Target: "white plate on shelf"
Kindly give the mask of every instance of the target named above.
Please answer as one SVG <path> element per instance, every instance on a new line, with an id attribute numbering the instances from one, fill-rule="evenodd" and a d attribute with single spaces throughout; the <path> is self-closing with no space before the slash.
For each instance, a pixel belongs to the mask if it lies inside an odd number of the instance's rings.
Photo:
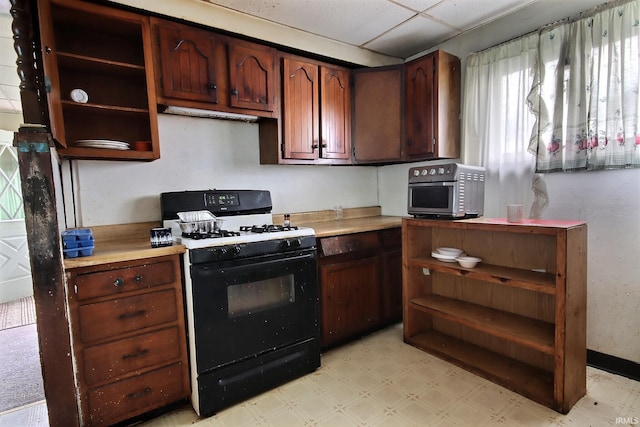
<path id="1" fill-rule="evenodd" d="M 123 150 L 130 150 L 130 144 L 125 142 L 112 140 L 100 139 L 93 140 L 92 138 L 87 140 L 79 140 L 75 141 L 75 147 L 94 148 L 101 148 Z"/>
<path id="2" fill-rule="evenodd" d="M 431 252 L 432 257 L 444 262 L 449 262 L 454 263 L 458 261 L 455 259 L 465 253 L 463 253 L 460 255 L 450 255 L 442 254 L 436 251 Z"/>
<path id="3" fill-rule="evenodd" d="M 464 252 L 462 249 L 447 247 L 438 247 L 440 248 L 436 248 L 436 252 L 445 255 L 459 256 Z"/>

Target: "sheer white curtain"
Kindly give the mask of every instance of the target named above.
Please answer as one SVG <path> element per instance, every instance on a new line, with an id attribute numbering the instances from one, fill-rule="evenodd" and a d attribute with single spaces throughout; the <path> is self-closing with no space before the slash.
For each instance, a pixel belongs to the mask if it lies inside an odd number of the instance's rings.
<path id="1" fill-rule="evenodd" d="M 530 151 L 537 156 L 537 171 L 542 172 L 640 167 L 640 130 L 638 126 L 640 114 L 638 90 L 639 83 L 640 0 L 614 2 L 597 9 L 590 16 L 568 23 L 554 25 L 541 29 L 539 43 L 539 58 L 533 89 L 529 97 L 533 109 L 539 117 L 531 137 Z"/>
<path id="2" fill-rule="evenodd" d="M 464 158 L 467 163 L 484 166 L 486 170 L 485 207 L 485 216 L 506 216 L 506 204 L 523 204 L 527 210 L 535 198 L 532 189 L 535 165 L 535 157 L 527 151 L 532 128 L 534 123 L 534 117 L 525 101 L 533 83 L 533 70 L 537 57 L 538 33 L 522 37 L 493 48 L 468 56 L 465 79 L 464 124 L 463 128 L 465 145 Z M 545 187 L 540 177 L 535 177 L 538 189 Z M 537 217 L 539 212 L 532 216 Z"/>

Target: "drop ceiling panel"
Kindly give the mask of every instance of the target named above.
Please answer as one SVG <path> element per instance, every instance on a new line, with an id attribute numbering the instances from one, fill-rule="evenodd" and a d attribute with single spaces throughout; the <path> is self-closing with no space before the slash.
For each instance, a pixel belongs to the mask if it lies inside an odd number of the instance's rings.
<path id="1" fill-rule="evenodd" d="M 393 29 L 374 40 L 364 45 L 365 48 L 388 55 L 406 58 L 420 51 L 426 50 L 435 45 L 455 35 L 458 31 L 426 17 L 418 15 L 400 26 Z"/>
<path id="2" fill-rule="evenodd" d="M 404 6 L 418 13 L 422 12 L 431 7 L 437 4 L 443 0 L 389 0 Z"/>
<path id="3" fill-rule="evenodd" d="M 462 30 L 466 30 L 487 23 L 500 17 L 506 14 L 511 13 L 527 4 L 534 2 L 536 0 L 493 0 L 489 1 L 467 0 L 446 0 L 427 10 L 425 13 L 439 20 Z"/>
<path id="4" fill-rule="evenodd" d="M 387 0 L 284 0 L 210 0 L 211 3 L 223 6 L 244 13 L 332 39 L 359 46 L 398 25 L 413 16 L 414 12 Z"/>

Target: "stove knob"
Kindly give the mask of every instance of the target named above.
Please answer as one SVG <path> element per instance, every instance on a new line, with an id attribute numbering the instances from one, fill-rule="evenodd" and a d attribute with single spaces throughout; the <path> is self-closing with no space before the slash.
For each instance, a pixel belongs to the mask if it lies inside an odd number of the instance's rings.
<path id="1" fill-rule="evenodd" d="M 227 258 L 226 257 L 228 253 L 228 249 L 226 247 L 223 247 L 219 248 L 215 251 L 217 255 L 217 259 L 221 260 L 225 258 Z"/>
<path id="2" fill-rule="evenodd" d="M 290 245 L 293 248 L 299 248 L 302 244 L 302 242 L 300 238 L 296 238 L 291 240 Z"/>
<path id="3" fill-rule="evenodd" d="M 281 249 L 286 250 L 290 249 L 292 248 L 292 244 L 290 240 L 284 239 L 280 244 Z"/>
<path id="4" fill-rule="evenodd" d="M 239 256 L 241 252 L 241 247 L 238 245 L 234 245 L 232 249 L 232 255 L 235 257 Z"/>

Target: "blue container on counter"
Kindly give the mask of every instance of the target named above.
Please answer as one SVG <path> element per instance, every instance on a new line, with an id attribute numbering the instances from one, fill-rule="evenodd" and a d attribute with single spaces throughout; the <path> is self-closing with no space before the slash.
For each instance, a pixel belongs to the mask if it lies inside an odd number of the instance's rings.
<path id="1" fill-rule="evenodd" d="M 66 258 L 75 258 L 79 256 L 89 256 L 93 254 L 94 246 L 94 241 L 91 228 L 78 228 L 76 229 L 69 229 L 62 233 L 63 247 L 64 245 L 63 253 Z"/>

